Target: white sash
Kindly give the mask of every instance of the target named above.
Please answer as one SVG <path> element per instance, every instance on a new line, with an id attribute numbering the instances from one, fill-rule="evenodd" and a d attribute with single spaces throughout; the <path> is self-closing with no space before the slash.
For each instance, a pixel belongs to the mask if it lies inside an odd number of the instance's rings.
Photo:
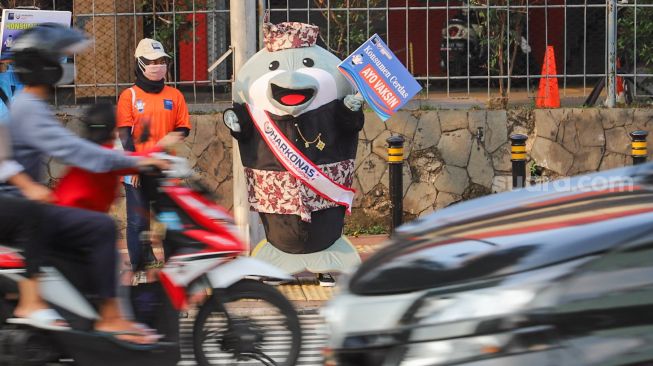
<path id="1" fill-rule="evenodd" d="M 351 207 L 355 191 L 334 181 L 323 173 L 321 169 L 299 151 L 287 138 L 279 129 L 275 123 L 269 116 L 267 112 L 250 105 L 246 105 L 249 113 L 260 135 L 266 143 L 277 159 L 284 167 L 287 171 L 321 197 L 346 207 L 347 212 L 351 214 Z"/>

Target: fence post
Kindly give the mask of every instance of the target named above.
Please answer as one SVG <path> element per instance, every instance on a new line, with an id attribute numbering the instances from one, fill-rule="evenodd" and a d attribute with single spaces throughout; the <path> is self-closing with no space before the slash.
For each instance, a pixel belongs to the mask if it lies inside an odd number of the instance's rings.
<path id="1" fill-rule="evenodd" d="M 607 3 L 608 8 L 607 12 L 607 75 L 606 90 L 607 94 L 606 101 L 606 107 L 613 108 L 616 104 L 616 77 L 617 69 L 616 65 L 617 55 L 617 39 L 616 41 L 617 33 L 617 0 L 608 0 Z"/>
<path id="2" fill-rule="evenodd" d="M 510 136 L 511 148 L 512 176 L 512 184 L 513 188 L 522 188 L 525 186 L 526 178 L 526 143 L 528 136 L 521 134 L 514 134 Z"/>
<path id="3" fill-rule="evenodd" d="M 641 130 L 637 130 L 630 133 L 631 141 L 631 154 L 632 160 L 634 165 L 640 164 L 646 162 L 648 153 L 647 152 L 647 143 L 646 139 L 649 132 Z"/>
<path id="4" fill-rule="evenodd" d="M 405 140 L 402 136 L 398 135 L 389 137 L 386 141 L 388 145 L 389 182 L 389 187 L 391 202 L 391 233 L 402 223 L 403 207 L 403 148 Z"/>

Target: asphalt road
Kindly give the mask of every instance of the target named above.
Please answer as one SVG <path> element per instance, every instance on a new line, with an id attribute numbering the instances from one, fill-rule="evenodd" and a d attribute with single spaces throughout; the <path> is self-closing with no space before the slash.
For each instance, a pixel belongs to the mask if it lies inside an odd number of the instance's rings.
<path id="1" fill-rule="evenodd" d="M 322 366 L 323 362 L 321 354 L 322 348 L 326 343 L 327 336 L 323 320 L 319 315 L 313 314 L 304 314 L 300 316 L 303 332 L 303 343 L 298 366 Z M 197 365 L 194 358 L 192 342 L 192 329 L 194 318 L 181 319 L 181 339 L 182 357 L 179 366 L 190 366 Z M 262 366 L 261 362 L 242 362 L 236 363 L 231 359 L 222 354 L 212 354 L 208 356 L 214 365 Z"/>

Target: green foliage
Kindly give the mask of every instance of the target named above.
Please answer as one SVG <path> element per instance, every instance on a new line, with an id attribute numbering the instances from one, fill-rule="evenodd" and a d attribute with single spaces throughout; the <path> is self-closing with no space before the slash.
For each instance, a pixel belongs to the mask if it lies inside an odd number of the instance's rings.
<path id="1" fill-rule="evenodd" d="M 487 61 L 483 68 L 492 75 L 509 76 L 519 73 L 514 69 L 524 62 L 517 58 L 517 54 L 520 49 L 521 39 L 524 33 L 527 15 L 525 10 L 517 10 L 477 8 L 472 11 L 470 23 L 478 35 L 479 41 L 484 52 L 489 52 L 485 57 Z M 499 0 L 491 5 L 516 6 L 525 5 L 527 0 Z M 504 87 L 505 79 L 498 79 L 501 96 L 507 96 L 507 91 Z M 488 0 L 470 0 L 470 6 L 485 6 Z M 530 0 L 529 4 L 533 5 L 540 1 Z"/>
<path id="2" fill-rule="evenodd" d="M 537 171 L 536 168 L 537 165 L 536 165 L 535 161 L 531 161 L 530 165 L 529 166 L 529 171 L 531 176 L 535 175 L 536 171 Z"/>
<path id="3" fill-rule="evenodd" d="M 368 26 L 372 27 L 374 24 L 381 23 L 385 24 L 385 12 L 375 11 L 369 12 L 369 19 L 367 18 L 368 12 L 333 10 L 334 9 L 343 9 L 355 7 L 359 7 L 380 8 L 385 6 L 385 0 L 353 1 L 355 0 L 313 0 L 314 6 L 320 8 L 328 8 L 332 11 L 323 10 L 322 15 L 329 22 L 328 39 L 327 38 L 327 29 L 321 29 L 321 38 L 328 47 L 330 51 L 340 58 L 344 58 L 348 56 L 348 52 L 353 51 L 368 39 Z M 371 29 L 369 33 L 370 37 L 375 32 Z M 347 22 L 349 19 L 349 27 Z"/>
<path id="4" fill-rule="evenodd" d="M 154 1 L 148 0 L 141 0 L 140 6 L 145 11 L 151 11 L 155 14 L 151 17 L 143 17 L 145 29 L 152 29 L 153 34 L 150 37 L 155 39 L 162 43 L 167 53 L 175 59 L 175 52 L 177 48 L 174 42 L 185 41 L 192 41 L 192 30 L 195 23 L 185 14 L 157 14 L 160 13 L 167 13 L 179 11 L 193 10 L 193 1 L 196 1 L 195 8 L 205 5 L 203 0 L 158 0 Z"/>
<path id="5" fill-rule="evenodd" d="M 653 37 L 653 8 L 649 7 L 629 7 L 620 9 L 618 17 L 618 35 L 617 39 L 618 55 L 632 62 L 637 58 L 637 64 L 649 66 L 653 64 L 653 45 L 650 41 Z M 635 34 L 637 39 L 636 50 L 635 49 Z"/>
<path id="6" fill-rule="evenodd" d="M 373 235 L 388 234 L 389 230 L 385 225 L 376 224 L 371 226 L 367 226 L 353 225 L 345 227 L 344 234 L 348 236 L 352 236 L 356 237 L 362 235 Z"/>
<path id="7" fill-rule="evenodd" d="M 529 172 L 531 177 L 534 177 L 541 176 L 543 172 L 543 168 L 540 166 L 534 161 L 534 160 L 530 162 L 529 167 Z"/>
<path id="8" fill-rule="evenodd" d="M 428 104 L 424 103 L 420 103 L 422 104 L 419 104 L 419 110 L 424 111 L 438 111 L 442 109 L 437 105 Z"/>

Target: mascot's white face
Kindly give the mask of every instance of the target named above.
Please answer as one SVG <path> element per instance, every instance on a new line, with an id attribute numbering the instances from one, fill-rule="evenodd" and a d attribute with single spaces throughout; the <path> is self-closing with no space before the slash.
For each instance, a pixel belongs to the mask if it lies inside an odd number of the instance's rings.
<path id="1" fill-rule="evenodd" d="M 270 52 L 266 48 L 260 51 L 247 61 L 238 73 L 234 85 L 234 101 L 238 103 L 247 103 L 276 115 L 289 115 L 296 116 L 311 110 L 316 109 L 332 101 L 353 93 L 353 88 L 336 67 L 341 62 L 337 57 L 319 46 L 288 49 Z"/>

